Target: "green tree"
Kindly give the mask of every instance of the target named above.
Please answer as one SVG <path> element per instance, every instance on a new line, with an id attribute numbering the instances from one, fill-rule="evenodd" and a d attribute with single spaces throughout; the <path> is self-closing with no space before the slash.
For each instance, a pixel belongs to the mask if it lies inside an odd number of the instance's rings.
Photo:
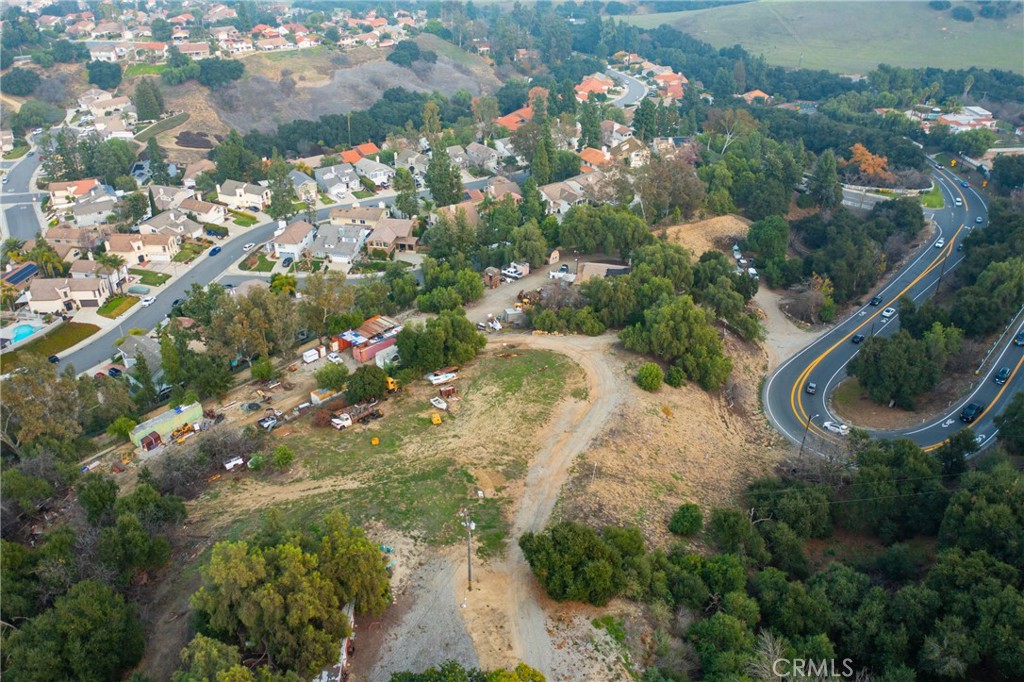
<path id="1" fill-rule="evenodd" d="M 163 185 L 169 184 L 170 180 L 169 169 L 164 152 L 159 145 L 155 136 L 148 139 L 146 147 L 147 156 L 151 165 L 149 166 L 153 183 Z"/>
<path id="2" fill-rule="evenodd" d="M 139 120 L 157 120 L 164 111 L 164 102 L 162 94 L 155 81 L 149 78 L 142 78 L 137 85 L 132 100 Z"/>
<path id="3" fill-rule="evenodd" d="M 141 221 L 145 216 L 149 209 L 149 205 L 146 196 L 139 192 L 135 192 L 125 195 L 116 205 L 116 216 L 122 222 L 129 225 L 134 225 Z"/>
<path id="4" fill-rule="evenodd" d="M 345 394 L 349 403 L 358 403 L 365 400 L 382 398 L 386 393 L 387 387 L 387 373 L 375 365 L 361 365 L 348 379 Z"/>
<path id="5" fill-rule="evenodd" d="M 38 86 L 41 80 L 40 76 L 34 71 L 15 67 L 10 69 L 4 76 L 4 91 L 9 94 L 17 96 L 29 96 Z"/>
<path id="6" fill-rule="evenodd" d="M 91 61 L 86 64 L 86 68 L 88 73 L 88 82 L 100 88 L 110 90 L 116 89 L 121 82 L 122 78 L 122 68 L 120 64 L 100 61 Z"/>
<path id="7" fill-rule="evenodd" d="M 638 386 L 646 391 L 653 392 L 659 389 L 664 379 L 664 374 L 660 366 L 655 363 L 649 362 L 640 366 L 635 379 Z"/>
<path id="8" fill-rule="evenodd" d="M 158 17 L 151 22 L 150 28 L 153 40 L 163 42 L 170 42 L 172 37 L 172 32 L 173 26 L 165 19 Z"/>
<path id="9" fill-rule="evenodd" d="M 101 562 L 120 573 L 122 582 L 126 583 L 138 572 L 159 567 L 167 563 L 170 555 L 170 545 L 166 538 L 159 536 L 153 536 L 145 530 L 137 517 L 129 513 L 118 515 L 114 525 L 101 528 L 97 553 Z"/>
<path id="10" fill-rule="evenodd" d="M 521 536 L 519 544 L 535 575 L 549 596 L 559 601 L 572 600 L 601 606 L 620 591 L 622 586 L 621 556 L 600 537 L 592 528 L 572 522 L 562 522 L 549 527 L 539 534 L 528 532 Z"/>
<path id="11" fill-rule="evenodd" d="M 295 453 L 291 449 L 284 445 L 280 445 L 273 450 L 271 454 L 271 461 L 275 468 L 282 471 L 287 468 L 294 461 Z"/>
<path id="12" fill-rule="evenodd" d="M 432 198 L 437 206 L 445 206 L 457 203 L 461 200 L 463 190 L 460 169 L 453 164 L 446 150 L 442 148 L 436 148 L 433 152 L 425 176 L 425 183 L 430 192 Z"/>
<path id="13" fill-rule="evenodd" d="M 446 310 L 424 324 L 412 323 L 404 326 L 397 339 L 397 344 L 404 366 L 411 367 L 421 371 L 433 371 L 442 367 L 463 364 L 473 358 L 486 344 L 486 338 L 476 330 L 475 325 L 466 318 L 464 310 L 460 309 L 454 310 Z"/>
<path id="14" fill-rule="evenodd" d="M 419 197 L 414 179 L 410 171 L 405 168 L 399 167 L 396 171 L 394 183 L 394 188 L 397 193 L 395 201 L 395 206 L 404 216 L 411 217 L 418 215 L 419 211 Z"/>
<path id="15" fill-rule="evenodd" d="M 842 198 L 842 190 L 839 182 L 836 157 L 832 149 L 826 149 L 818 158 L 808 183 L 808 191 L 810 195 L 826 215 L 830 215 L 832 210 L 841 204 Z"/>
<path id="16" fill-rule="evenodd" d="M 91 474 L 84 477 L 76 489 L 78 501 L 86 513 L 86 517 L 89 523 L 94 526 L 103 525 L 111 521 L 118 491 L 118 485 L 114 480 L 101 474 Z"/>
<path id="17" fill-rule="evenodd" d="M 380 557 L 379 546 L 369 540 L 362 529 L 352 525 L 347 517 L 336 511 L 328 515 L 324 521 L 324 531 L 316 550 L 321 572 L 336 589 L 340 603 L 352 603 L 357 613 L 381 614 L 391 602 L 388 573 Z"/>
<path id="18" fill-rule="evenodd" d="M 634 117 L 633 126 L 640 140 L 648 143 L 656 134 L 656 130 L 657 108 L 652 98 L 644 97 L 636 111 Z"/>
<path id="19" fill-rule="evenodd" d="M 338 392 L 342 392 L 349 377 L 349 372 L 346 366 L 341 363 L 329 363 L 313 373 L 318 387 L 332 390 Z"/>
<path id="20" fill-rule="evenodd" d="M 126 440 L 131 432 L 137 424 L 135 420 L 127 416 L 120 416 L 107 427 L 107 434 Z"/>
<path id="21" fill-rule="evenodd" d="M 700 531 L 703 526 L 703 516 L 698 505 L 691 503 L 686 503 L 677 508 L 670 520 L 668 525 L 669 529 L 672 533 L 686 537 L 691 537 Z"/>
<path id="22" fill-rule="evenodd" d="M 75 682 L 98 682 L 118 678 L 141 659 L 144 646 L 143 628 L 132 605 L 126 603 L 125 599 L 108 587 L 89 579 L 76 584 L 50 608 L 12 633 L 5 648 L 8 665 L 5 674 L 16 680 L 43 682 L 50 680 L 67 680 Z"/>
<path id="23" fill-rule="evenodd" d="M 279 373 L 275 368 L 272 361 L 267 357 L 262 357 L 253 362 L 251 370 L 251 374 L 252 378 L 261 381 L 269 381 L 276 377 Z"/>
<path id="24" fill-rule="evenodd" d="M 295 204 L 297 197 L 294 186 L 289 175 L 291 168 L 284 159 L 277 157 L 271 161 L 268 171 L 269 186 L 271 191 L 271 203 L 267 211 L 268 215 L 275 220 L 291 218 L 296 213 Z"/>
<path id="25" fill-rule="evenodd" d="M 552 146 L 550 142 L 550 135 L 542 136 L 538 144 L 530 162 L 531 177 L 533 177 L 539 185 L 543 185 L 548 184 L 551 180 L 552 174 L 550 154 L 552 153 Z"/>
<path id="26" fill-rule="evenodd" d="M 848 366 L 849 374 L 857 378 L 861 386 L 872 400 L 881 404 L 892 402 L 904 409 L 913 409 L 916 397 L 931 389 L 939 379 L 942 368 L 929 354 L 923 342 L 914 339 L 905 331 L 901 330 L 889 338 L 875 336 L 868 339 Z"/>
<path id="27" fill-rule="evenodd" d="M 998 439 L 1014 454 L 1024 454 L 1024 393 L 1017 393 L 1010 401 L 1003 413 L 995 417 L 995 424 L 999 430 Z"/>

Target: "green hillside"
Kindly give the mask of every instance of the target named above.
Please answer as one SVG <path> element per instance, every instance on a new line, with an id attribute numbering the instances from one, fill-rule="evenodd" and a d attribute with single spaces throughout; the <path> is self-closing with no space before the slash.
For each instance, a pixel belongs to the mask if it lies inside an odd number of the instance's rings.
<path id="1" fill-rule="evenodd" d="M 1006 20 L 998 21 L 976 17 L 972 23 L 953 20 L 949 11 L 934 11 L 924 2 L 854 2 L 823 0 L 761 0 L 750 3 L 691 11 L 623 17 L 628 22 L 647 29 L 666 23 L 717 47 L 727 47 L 738 43 L 753 54 L 763 54 L 769 63 L 790 67 L 820 68 L 843 73 L 865 73 L 880 63 L 909 67 L 928 66 L 950 69 L 974 66 L 1024 72 L 1024 14 L 1019 13 Z M 972 3 L 961 3 L 977 11 L 978 4 Z"/>

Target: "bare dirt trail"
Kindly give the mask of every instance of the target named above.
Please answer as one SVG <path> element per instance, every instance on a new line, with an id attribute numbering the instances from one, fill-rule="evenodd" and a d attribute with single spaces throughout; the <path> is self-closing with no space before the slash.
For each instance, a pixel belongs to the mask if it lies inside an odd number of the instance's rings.
<path id="1" fill-rule="evenodd" d="M 538 587 L 518 545 L 518 539 L 524 533 L 543 529 L 551 515 L 574 461 L 608 425 L 622 397 L 622 392 L 617 390 L 618 377 L 611 363 L 602 361 L 611 354 L 616 338 L 609 335 L 597 337 L 532 335 L 513 334 L 491 338 L 491 343 L 550 350 L 564 355 L 583 367 L 587 382 L 587 397 L 583 400 L 562 400 L 542 436 L 543 446 L 534 457 L 526 476 L 523 495 L 516 509 L 510 533 L 508 552 L 503 560 L 484 568 L 475 583 L 473 592 L 465 592 L 465 580 L 460 581 L 456 589 L 467 597 L 463 616 L 483 668 L 505 667 L 522 661 L 544 673 L 549 680 L 558 679 L 571 670 L 552 642 L 545 607 L 551 603 Z"/>

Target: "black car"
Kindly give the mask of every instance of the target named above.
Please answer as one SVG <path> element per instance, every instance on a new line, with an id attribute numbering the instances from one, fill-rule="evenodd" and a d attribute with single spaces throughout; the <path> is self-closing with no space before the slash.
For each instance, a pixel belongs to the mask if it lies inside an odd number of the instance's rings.
<path id="1" fill-rule="evenodd" d="M 875 295 L 870 301 L 870 305 L 873 306 L 877 306 L 881 304 L 883 300 L 881 296 Z"/>
<path id="2" fill-rule="evenodd" d="M 123 372 L 116 367 L 111 367 L 107 370 L 107 374 L 112 378 L 117 378 L 121 376 Z"/>
<path id="3" fill-rule="evenodd" d="M 1014 344 L 1018 346 L 1024 346 L 1024 331 L 1020 331 L 1016 336 L 1014 340 Z"/>
<path id="4" fill-rule="evenodd" d="M 852 343 L 857 344 L 863 343 L 862 342 L 866 339 L 865 335 L 861 334 L 856 334 L 851 338 Z"/>
<path id="5" fill-rule="evenodd" d="M 174 299 L 174 300 L 171 305 L 172 308 L 179 306 L 184 302 L 184 300 L 179 298 L 180 299 Z"/>
<path id="6" fill-rule="evenodd" d="M 998 385 L 1004 385 L 1009 378 L 1011 371 L 1009 366 L 1000 368 L 994 377 L 994 383 Z"/>
<path id="7" fill-rule="evenodd" d="M 48 361 L 51 363 L 56 364 L 60 362 L 60 358 L 55 354 L 48 357 Z"/>
<path id="8" fill-rule="evenodd" d="M 971 403 L 964 408 L 960 416 L 960 420 L 966 423 L 972 423 L 977 417 L 981 415 L 984 410 L 984 405 L 977 403 Z"/>
<path id="9" fill-rule="evenodd" d="M 291 257 L 287 257 L 282 260 L 281 266 L 285 268 L 290 267 L 294 261 L 295 260 Z"/>

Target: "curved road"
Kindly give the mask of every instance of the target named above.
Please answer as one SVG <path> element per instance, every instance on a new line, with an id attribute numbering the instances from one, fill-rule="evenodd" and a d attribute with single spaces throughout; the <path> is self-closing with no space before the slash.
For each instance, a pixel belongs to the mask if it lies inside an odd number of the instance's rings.
<path id="1" fill-rule="evenodd" d="M 941 278 L 964 258 L 956 249 L 972 228 L 987 226 L 987 204 L 977 192 L 961 185 L 959 178 L 941 168 L 935 174 L 945 199 L 945 207 L 932 213 L 944 245 L 935 249 L 934 242 L 915 255 L 878 293 L 882 300 L 878 306 L 866 305 L 856 310 L 832 329 L 781 365 L 766 382 L 763 395 L 766 413 L 774 426 L 794 443 L 802 443 L 808 433 L 827 440 L 837 439 L 821 425 L 826 421 L 841 422 L 829 409 L 829 395 L 846 375 L 846 365 L 861 348 L 850 340 L 855 334 L 890 336 L 900 328 L 898 314 L 888 321 L 882 317 L 882 311 L 889 306 L 897 307 L 899 297 L 907 296 L 919 302 L 934 293 Z M 1002 336 L 978 375 L 978 382 L 969 394 L 954 404 L 948 414 L 923 425 L 900 431 L 868 431 L 872 436 L 882 438 L 908 438 L 927 450 L 937 448 L 952 434 L 964 428 L 972 428 L 983 446 L 991 442 L 997 432 L 993 420 L 1013 394 L 1024 388 L 1024 347 L 1014 345 L 1013 336 L 1022 328 L 1019 315 L 1006 333 Z M 979 403 L 985 406 L 984 413 L 968 426 L 958 418 L 968 403 Z M 992 378 L 1001 367 L 1010 367 L 1011 375 L 1004 385 L 996 385 Z M 813 396 L 804 390 L 811 381 L 818 386 Z M 960 198 L 963 206 L 955 206 L 954 198 Z"/>

